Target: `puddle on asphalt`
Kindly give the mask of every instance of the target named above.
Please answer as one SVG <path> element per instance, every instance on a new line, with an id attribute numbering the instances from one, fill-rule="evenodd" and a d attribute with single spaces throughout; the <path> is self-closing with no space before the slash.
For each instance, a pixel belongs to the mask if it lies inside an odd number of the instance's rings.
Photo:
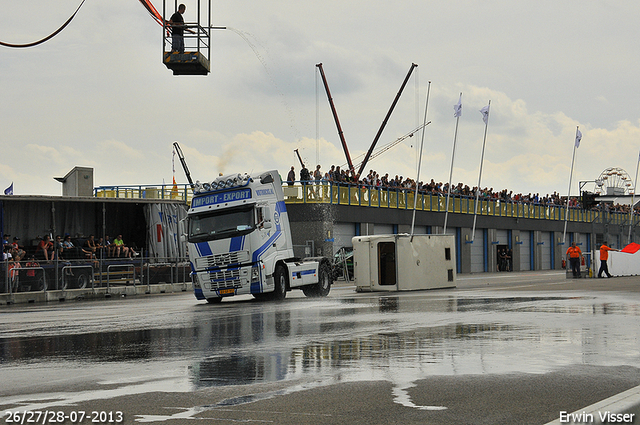
<path id="1" fill-rule="evenodd" d="M 445 406 L 416 406 L 408 395 L 416 380 L 438 375 L 544 373 L 574 364 L 590 364 L 602 366 L 636 365 L 640 362 L 639 329 L 640 304 L 619 299 L 597 300 L 585 297 L 418 297 L 403 294 L 320 301 L 292 300 L 287 303 L 227 306 L 222 309 L 200 309 L 184 326 L 167 329 L 146 329 L 79 334 L 47 335 L 0 339 L 0 365 L 11 370 L 27 369 L 34 364 L 45 370 L 49 364 L 60 371 L 96 367 L 98 376 L 116 362 L 125 372 L 157 363 L 171 376 L 170 386 L 163 380 L 145 380 L 144 376 L 130 381 L 100 382 L 115 387 L 86 392 L 85 397 L 142 391 L 190 391 L 200 388 L 285 381 L 298 382 L 319 382 L 325 385 L 336 382 L 383 380 L 393 383 L 394 402 L 417 409 L 439 409 Z M 223 400 L 229 405 L 249 403 L 261 397 L 273 397 L 279 392 Z M 78 394 L 67 395 L 68 399 L 77 400 Z"/>

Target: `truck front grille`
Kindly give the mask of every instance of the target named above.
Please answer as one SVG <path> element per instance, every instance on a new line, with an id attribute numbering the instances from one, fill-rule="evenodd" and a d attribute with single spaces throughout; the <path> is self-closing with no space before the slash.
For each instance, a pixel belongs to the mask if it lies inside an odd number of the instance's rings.
<path id="1" fill-rule="evenodd" d="M 243 264 L 249 261 L 249 251 L 236 251 L 217 254 L 205 257 L 196 258 L 196 268 L 200 270 L 208 268 L 222 268 L 232 264 Z"/>
<path id="2" fill-rule="evenodd" d="M 226 288 L 231 287 L 241 287 L 240 274 L 240 269 L 231 269 L 229 270 L 222 270 L 217 272 L 213 272 L 209 274 L 212 289 Z"/>

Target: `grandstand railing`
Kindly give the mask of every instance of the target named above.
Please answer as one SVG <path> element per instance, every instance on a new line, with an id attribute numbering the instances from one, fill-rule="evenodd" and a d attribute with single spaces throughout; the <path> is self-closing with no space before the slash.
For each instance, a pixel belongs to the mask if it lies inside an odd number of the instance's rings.
<path id="1" fill-rule="evenodd" d="M 94 197 L 103 198 L 138 199 L 158 199 L 182 201 L 190 203 L 192 196 L 192 192 L 191 187 L 187 184 L 174 185 L 172 184 L 162 184 L 160 185 L 147 185 L 125 186 L 102 186 L 94 188 Z"/>
<path id="2" fill-rule="evenodd" d="M 358 185 L 347 185 L 330 182 L 310 183 L 295 182 L 290 186 L 286 182 L 282 185 L 286 204 L 329 204 L 394 209 L 413 209 L 415 192 L 406 189 L 386 188 Z M 566 212 L 565 206 L 508 201 L 496 199 L 479 199 L 478 204 L 478 215 L 500 217 L 552 220 L 564 220 Z M 175 185 L 171 184 L 157 185 L 117 186 L 101 186 L 94 189 L 94 197 L 108 198 L 160 199 L 182 201 L 190 204 L 192 197 L 192 190 L 188 184 Z M 623 225 L 629 225 L 630 213 L 589 210 L 577 208 L 569 208 L 568 221 L 589 223 L 593 222 Z M 417 210 L 431 212 L 446 212 L 446 195 L 419 193 L 416 206 Z M 472 197 L 452 195 L 449 205 L 449 213 L 474 214 L 476 199 Z M 634 214 L 634 225 L 639 225 L 640 217 Z"/>
<path id="3" fill-rule="evenodd" d="M 415 200 L 415 192 L 407 189 L 387 188 L 358 185 L 345 185 L 327 182 L 322 182 L 318 185 L 314 182 L 306 183 L 296 182 L 291 187 L 287 184 L 283 185 L 285 203 L 290 204 L 309 203 L 325 203 L 339 205 L 359 206 L 392 209 L 413 209 Z M 507 201 L 496 199 L 478 199 L 477 215 L 500 217 L 551 220 L 565 220 L 566 207 L 558 205 L 545 205 L 534 203 Z M 577 207 L 569 207 L 568 221 L 589 223 L 596 222 L 605 222 L 609 224 L 629 225 L 630 213 L 610 212 L 596 210 L 587 210 Z M 446 212 L 447 195 L 419 192 L 416 205 L 416 210 L 431 212 Z M 476 202 L 475 197 L 468 197 L 457 195 L 452 195 L 449 204 L 449 213 L 474 214 Z M 640 217 L 634 215 L 634 226 L 639 223 Z"/>

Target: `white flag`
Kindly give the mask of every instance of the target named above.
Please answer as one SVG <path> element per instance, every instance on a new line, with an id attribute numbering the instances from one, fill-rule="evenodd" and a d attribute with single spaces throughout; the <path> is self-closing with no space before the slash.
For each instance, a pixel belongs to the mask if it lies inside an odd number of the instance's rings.
<path id="1" fill-rule="evenodd" d="M 461 92 L 460 97 L 458 102 L 455 106 L 454 104 L 454 117 L 460 117 L 462 114 L 462 105 L 461 100 L 462 94 Z"/>
<path id="2" fill-rule="evenodd" d="M 582 137 L 582 133 L 577 128 L 575 143 L 575 147 L 578 148 L 580 144 Z"/>
<path id="3" fill-rule="evenodd" d="M 487 124 L 488 123 L 489 113 L 490 106 L 488 105 L 484 107 L 480 110 L 480 111 L 482 115 L 482 118 L 485 124 Z"/>

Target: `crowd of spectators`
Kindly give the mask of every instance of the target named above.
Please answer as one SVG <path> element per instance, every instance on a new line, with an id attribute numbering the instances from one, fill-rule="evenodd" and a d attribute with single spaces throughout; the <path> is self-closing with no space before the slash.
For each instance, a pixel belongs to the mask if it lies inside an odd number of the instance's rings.
<path id="1" fill-rule="evenodd" d="M 121 234 L 113 240 L 107 235 L 105 239 L 101 237 L 97 239 L 92 234 L 87 238 L 76 238 L 75 244 L 68 233 L 63 236 L 57 235 L 52 242 L 50 234 L 39 239 L 36 245 L 26 248 L 20 245 L 18 236 L 13 238 L 13 242 L 9 241 L 10 235 L 4 235 L 3 246 L 3 260 L 18 262 L 23 261 L 26 257 L 30 260 L 50 261 L 61 260 L 65 261 L 81 259 L 94 260 L 100 258 L 120 257 L 129 258 L 139 255 L 133 247 L 125 245 Z M 30 250 L 28 257 L 26 250 Z"/>
<path id="2" fill-rule="evenodd" d="M 28 246 L 21 246 L 19 237 L 14 237 L 12 243 L 9 235 L 5 234 L 3 238 L 2 255 L 2 261 L 6 264 L 11 285 L 19 285 L 17 277 L 20 276 L 20 284 L 28 286 L 39 280 L 36 271 L 40 265 L 56 261 L 60 261 L 62 265 L 71 265 L 73 260 L 81 260 L 85 262 L 91 262 L 97 267 L 100 258 L 132 258 L 140 254 L 131 246 L 126 246 L 120 234 L 112 241 L 109 236 L 96 238 L 92 235 L 88 237 L 79 237 L 73 240 L 69 234 L 59 235 L 52 242 L 50 234 L 37 239 L 37 244 L 32 243 Z M 73 276 L 73 270 L 67 270 L 68 275 Z"/>
<path id="3" fill-rule="evenodd" d="M 296 181 L 306 184 L 307 182 L 317 184 L 330 182 L 342 185 L 349 185 L 363 187 L 375 187 L 401 191 L 416 191 L 416 180 L 399 175 L 391 176 L 387 173 L 380 175 L 377 171 L 370 169 L 368 174 L 360 176 L 356 179 L 356 173 L 351 170 L 332 165 L 330 169 L 325 172 L 320 171 L 322 166 L 318 165 L 312 174 L 306 167 L 302 167 L 299 174 L 299 180 L 296 180 L 295 169 L 293 165 L 287 176 L 287 184 L 292 185 Z M 562 196 L 556 192 L 542 196 L 538 193 L 514 193 L 510 189 L 496 190 L 487 187 L 483 188 L 473 187 L 460 183 L 451 186 L 450 192 L 452 196 L 486 200 L 498 200 L 506 202 L 547 206 L 567 206 L 567 196 Z M 449 183 L 437 182 L 433 178 L 428 182 L 417 182 L 418 191 L 421 193 L 442 196 L 447 196 L 449 192 Z M 595 209 L 604 209 L 610 212 L 630 213 L 630 206 L 617 204 L 603 203 L 603 205 L 594 205 Z M 583 208 L 579 197 L 569 197 L 569 208 Z M 635 213 L 640 213 L 640 208 L 636 206 Z"/>

